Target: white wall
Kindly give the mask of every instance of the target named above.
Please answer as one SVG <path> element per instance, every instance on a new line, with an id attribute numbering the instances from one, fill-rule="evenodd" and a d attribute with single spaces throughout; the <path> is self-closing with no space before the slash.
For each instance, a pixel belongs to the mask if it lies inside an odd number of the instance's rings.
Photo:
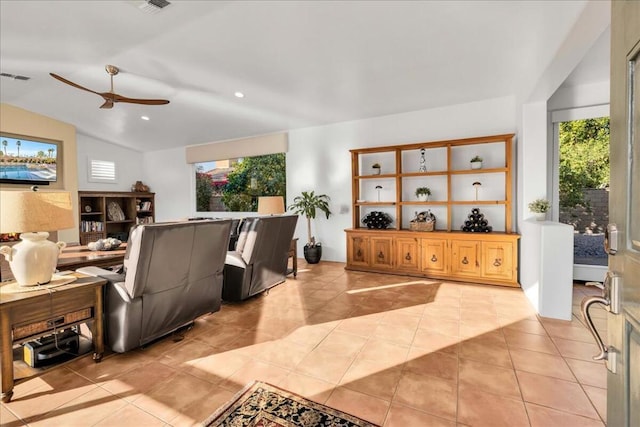
<path id="1" fill-rule="evenodd" d="M 142 153 L 89 136 L 77 133 L 78 177 L 78 189 L 82 191 L 130 191 L 132 184 L 139 180 L 143 181 L 143 176 L 142 161 L 143 157 Z M 111 183 L 88 182 L 88 163 L 89 159 L 97 160 L 112 161 L 116 164 L 117 178 L 117 182 Z"/>
<path id="2" fill-rule="evenodd" d="M 188 218 L 196 208 L 193 199 L 195 181 L 194 179 L 192 165 L 186 163 L 184 146 L 178 148 L 144 153 L 142 163 L 143 175 L 145 184 L 149 185 L 151 191 L 155 192 L 155 213 L 157 222 L 167 221 Z"/>
<path id="3" fill-rule="evenodd" d="M 287 206 L 302 191 L 312 190 L 331 197 L 330 208 L 334 214 L 330 219 L 318 218 L 313 222 L 313 233 L 323 244 L 323 260 L 346 261 L 346 243 L 344 229 L 351 227 L 351 178 L 350 149 L 357 148 L 498 134 L 516 132 L 516 106 L 514 97 L 503 97 L 471 103 L 322 126 L 289 131 L 289 150 L 287 154 Z M 156 221 L 164 221 L 202 215 L 195 212 L 194 183 L 194 174 L 192 166 L 186 163 L 184 148 L 143 153 L 143 180 L 156 194 Z M 300 218 L 295 236 L 299 237 L 299 254 L 307 240 L 305 218 Z M 216 213 L 212 216 L 246 216 L 241 213 Z"/>
<path id="4" fill-rule="evenodd" d="M 564 88 L 559 88 L 550 98 L 547 106 L 549 111 L 553 111 L 572 108 L 608 104 L 610 99 L 610 83 L 608 80 L 601 82 L 581 85 Z"/>
<path id="5" fill-rule="evenodd" d="M 334 214 L 328 221 L 323 217 L 316 218 L 312 225 L 312 232 L 323 245 L 323 260 L 346 261 L 346 242 L 344 228 L 351 228 L 351 164 L 350 149 L 374 146 L 380 146 L 516 132 L 516 106 L 514 97 L 503 97 L 471 103 L 335 124 L 289 131 L 289 151 L 287 155 L 287 205 L 302 191 L 313 190 L 321 194 L 327 194 L 331 199 L 330 208 Z M 307 240 L 305 219 L 301 217 L 296 232 L 299 242 L 299 254 Z"/>

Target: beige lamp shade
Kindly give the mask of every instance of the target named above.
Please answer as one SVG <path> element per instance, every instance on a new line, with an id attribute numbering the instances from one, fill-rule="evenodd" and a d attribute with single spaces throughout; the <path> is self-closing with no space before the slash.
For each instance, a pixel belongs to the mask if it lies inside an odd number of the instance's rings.
<path id="1" fill-rule="evenodd" d="M 71 198 L 69 192 L 9 191 L 0 191 L 0 233 L 7 233 L 16 232 L 20 233 L 20 242 L 12 246 L 0 246 L 0 252 L 9 263 L 12 272 L 19 286 L 33 286 L 49 283 L 56 268 L 59 253 L 67 245 L 63 242 L 54 243 L 47 240 L 48 232 L 75 227 L 72 211 Z"/>
<path id="2" fill-rule="evenodd" d="M 285 212 L 284 204 L 284 200 L 282 196 L 266 196 L 258 198 L 258 213 L 265 215 L 281 214 Z"/>
<path id="3" fill-rule="evenodd" d="M 17 191 L 0 191 L 0 233 L 19 233 L 45 231 L 55 231 L 75 227 L 70 193 L 65 192 Z"/>

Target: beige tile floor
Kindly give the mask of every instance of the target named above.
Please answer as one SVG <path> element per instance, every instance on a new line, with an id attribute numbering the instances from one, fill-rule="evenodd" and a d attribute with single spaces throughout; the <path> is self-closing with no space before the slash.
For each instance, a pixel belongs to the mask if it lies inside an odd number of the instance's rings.
<path id="1" fill-rule="evenodd" d="M 197 424 L 249 382 L 260 379 L 385 426 L 602 426 L 606 416 L 606 369 L 590 359 L 598 350 L 578 314 L 578 304 L 584 296 L 600 290 L 574 285 L 574 319 L 570 322 L 537 317 L 520 289 L 435 281 L 399 276 L 346 272 L 343 264 L 326 262 L 311 267 L 302 262 L 298 276 L 262 295 L 243 303 L 222 305 L 222 311 L 200 318 L 181 342 L 167 338 L 146 348 L 123 354 L 110 354 L 98 365 L 87 356 L 16 385 L 13 402 L 1 405 L 2 426 L 134 426 L 177 426 Z M 596 312 L 598 327 L 606 328 L 605 311 Z"/>

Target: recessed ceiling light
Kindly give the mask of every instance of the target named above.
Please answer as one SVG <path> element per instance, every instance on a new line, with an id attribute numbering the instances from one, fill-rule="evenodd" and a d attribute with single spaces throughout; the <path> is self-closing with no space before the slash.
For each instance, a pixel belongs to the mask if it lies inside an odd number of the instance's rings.
<path id="1" fill-rule="evenodd" d="M 241 91 L 236 91 L 234 94 L 235 96 L 239 98 L 243 98 L 245 96 L 244 93 L 240 92 Z"/>
<path id="2" fill-rule="evenodd" d="M 141 116 L 141 119 L 147 121 L 151 120 L 150 119 L 148 116 Z"/>

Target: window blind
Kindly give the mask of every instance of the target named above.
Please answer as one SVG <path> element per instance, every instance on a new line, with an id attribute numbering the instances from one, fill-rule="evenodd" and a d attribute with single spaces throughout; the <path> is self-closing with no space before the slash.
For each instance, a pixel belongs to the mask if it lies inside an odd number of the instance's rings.
<path id="1" fill-rule="evenodd" d="M 89 159 L 89 181 L 94 182 L 115 182 L 117 177 L 116 176 L 116 167 L 115 162 L 109 161 Z"/>
<path id="2" fill-rule="evenodd" d="M 222 160 L 244 157 L 248 157 L 287 152 L 288 148 L 288 133 L 280 133 L 240 139 L 230 140 L 189 146 L 185 147 L 186 162 L 191 164 L 211 161 Z"/>

